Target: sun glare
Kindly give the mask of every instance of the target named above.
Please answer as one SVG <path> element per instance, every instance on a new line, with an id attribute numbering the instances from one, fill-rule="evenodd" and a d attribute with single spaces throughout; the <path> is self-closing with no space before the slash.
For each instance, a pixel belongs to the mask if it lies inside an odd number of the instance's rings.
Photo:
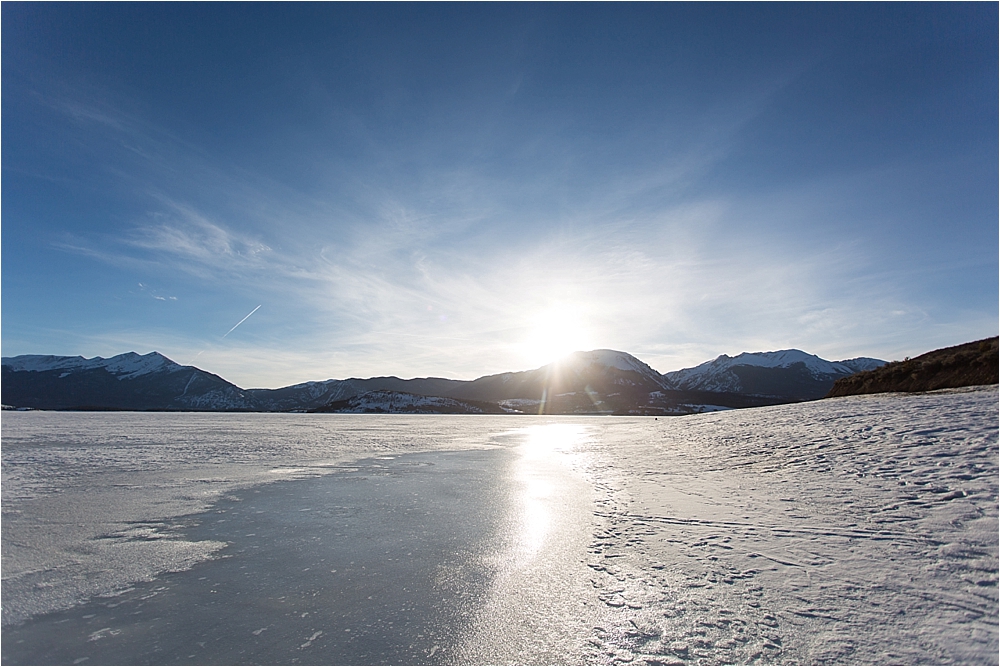
<path id="1" fill-rule="evenodd" d="M 518 347 L 526 362 L 532 366 L 541 366 L 557 360 L 575 351 L 591 349 L 592 345 L 591 337 L 578 313 L 568 307 L 558 307 L 541 312 L 534 317 L 525 336 Z"/>

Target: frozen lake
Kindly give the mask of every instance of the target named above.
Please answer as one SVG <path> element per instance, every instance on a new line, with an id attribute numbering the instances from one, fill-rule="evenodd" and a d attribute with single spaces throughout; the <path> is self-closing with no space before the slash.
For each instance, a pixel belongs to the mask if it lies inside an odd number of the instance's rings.
<path id="1" fill-rule="evenodd" d="M 753 663 L 997 664 L 997 564 L 998 398 L 996 386 L 925 394 L 868 396 L 677 418 L 103 413 L 3 413 L 2 420 L 3 663 L 142 664 Z"/>

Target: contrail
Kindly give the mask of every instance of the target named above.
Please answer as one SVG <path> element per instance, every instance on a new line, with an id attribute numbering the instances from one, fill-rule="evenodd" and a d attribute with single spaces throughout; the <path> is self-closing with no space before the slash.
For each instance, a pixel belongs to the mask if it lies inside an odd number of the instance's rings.
<path id="1" fill-rule="evenodd" d="M 252 315 L 260 308 L 262 304 L 254 309 L 246 316 L 241 320 L 222 336 L 224 338 Z"/>

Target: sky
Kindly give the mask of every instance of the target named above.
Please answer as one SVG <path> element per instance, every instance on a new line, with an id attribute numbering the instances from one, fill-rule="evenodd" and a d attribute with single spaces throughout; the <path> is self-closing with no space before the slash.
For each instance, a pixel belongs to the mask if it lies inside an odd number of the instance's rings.
<path id="1" fill-rule="evenodd" d="M 997 3 L 640 4 L 2 3 L 2 17 L 2 194 L 0 335 L 3 354 L 104 355 L 155 351 L 246 387 L 278 387 L 311 380 L 384 375 L 465 379 L 540 366 L 571 350 L 607 348 L 629 352 L 663 373 L 696 365 L 722 354 L 797 348 L 834 361 L 863 355 L 891 360 L 998 334 L 998 7 Z"/>

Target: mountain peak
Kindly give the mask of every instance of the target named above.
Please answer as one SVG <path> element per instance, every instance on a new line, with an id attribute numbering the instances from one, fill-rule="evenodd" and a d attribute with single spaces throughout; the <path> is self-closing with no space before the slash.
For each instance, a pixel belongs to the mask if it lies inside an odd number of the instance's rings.
<path id="1" fill-rule="evenodd" d="M 797 363 L 803 363 L 811 370 L 816 370 L 822 372 L 829 372 L 827 365 L 832 364 L 815 355 L 807 353 L 801 350 L 793 348 L 782 350 L 763 352 L 744 352 L 732 358 L 726 356 L 725 360 L 730 362 L 730 365 L 744 365 L 777 368 L 785 368 Z"/>
<path id="2" fill-rule="evenodd" d="M 790 396 L 805 398 L 818 398 L 824 395 L 823 389 L 837 378 L 849 375 L 869 365 L 877 366 L 885 363 L 875 359 L 853 360 L 846 362 L 831 362 L 798 349 L 787 349 L 767 352 L 744 352 L 734 357 L 723 354 L 713 360 L 692 368 L 688 368 L 666 374 L 667 380 L 678 389 L 744 393 L 759 393 L 768 394 L 778 390 Z M 785 373 L 788 377 L 778 384 L 775 373 Z"/>
<path id="3" fill-rule="evenodd" d="M 835 362 L 837 364 L 845 366 L 857 372 L 873 370 L 886 364 L 886 362 L 878 359 L 866 357 L 857 357 Z"/>
<path id="4" fill-rule="evenodd" d="M 649 367 L 643 362 L 628 353 L 607 349 L 599 349 L 588 351 L 579 351 L 572 353 L 563 359 L 561 363 L 573 362 L 604 366 L 621 370 L 645 373 Z"/>
<path id="5" fill-rule="evenodd" d="M 144 355 L 140 355 L 133 351 L 116 356 L 102 361 L 102 365 L 109 371 L 117 375 L 121 378 L 130 378 L 149 373 L 163 370 L 167 371 L 178 370 L 181 366 L 159 353 L 154 351 Z"/>
<path id="6" fill-rule="evenodd" d="M 32 371 L 36 372 L 59 371 L 69 372 L 102 368 L 121 378 L 130 378 L 160 370 L 173 371 L 183 367 L 156 351 L 143 355 L 132 351 L 106 359 L 98 356 L 88 359 L 81 356 L 31 355 L 22 355 L 14 357 L 3 357 L 2 364 L 15 371 Z"/>

